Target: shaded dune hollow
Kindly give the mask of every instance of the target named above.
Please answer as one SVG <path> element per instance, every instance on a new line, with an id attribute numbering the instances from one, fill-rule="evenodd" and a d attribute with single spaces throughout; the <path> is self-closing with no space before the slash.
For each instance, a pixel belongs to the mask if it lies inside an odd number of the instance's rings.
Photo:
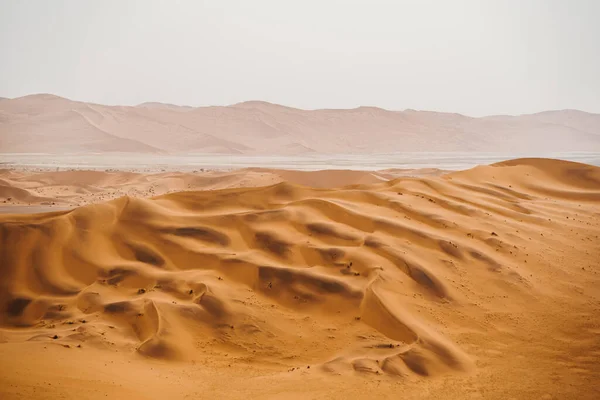
<path id="1" fill-rule="evenodd" d="M 467 373 L 477 367 L 468 350 L 453 340 L 452 329 L 460 325 L 454 315 L 487 295 L 518 295 L 535 290 L 524 250 L 528 238 L 542 229 L 551 229 L 561 208 L 597 204 L 600 200 L 600 169 L 561 161 L 523 159 L 432 178 L 403 178 L 367 185 L 354 185 L 339 189 L 314 189 L 284 182 L 270 186 L 209 191 L 179 192 L 147 199 L 123 197 L 111 201 L 53 213 L 0 216 L 0 324 L 4 341 L 36 340 L 119 350 L 146 357 L 183 362 L 209 357 L 218 365 L 234 361 L 263 363 L 280 368 L 311 364 L 331 374 L 362 373 L 402 378 Z"/>

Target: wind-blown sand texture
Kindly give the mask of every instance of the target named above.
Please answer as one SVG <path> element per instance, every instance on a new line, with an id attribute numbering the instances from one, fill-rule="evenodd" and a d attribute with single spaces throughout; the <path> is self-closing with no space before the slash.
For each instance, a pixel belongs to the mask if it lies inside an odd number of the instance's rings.
<path id="1" fill-rule="evenodd" d="M 521 159 L 430 178 L 403 178 L 336 189 L 310 188 L 287 182 L 261 187 L 171 193 L 148 199 L 127 197 L 52 213 L 25 215 L 0 215 L 0 398 L 174 398 L 271 399 L 382 398 L 589 399 L 600 398 L 600 274 L 600 168 L 555 160 Z"/>
<path id="2" fill-rule="evenodd" d="M 60 171 L 0 170 L 0 211 L 10 212 L 11 206 L 27 206 L 34 205 L 66 207 L 100 202 L 124 196 L 137 197 L 150 197 L 185 190 L 212 190 L 245 187 L 265 186 L 283 181 L 318 188 L 331 188 L 357 184 L 370 184 L 388 180 L 401 176 L 433 176 L 442 174 L 442 171 L 435 169 L 411 170 L 389 170 L 377 172 L 342 170 L 302 171 L 250 168 L 225 172 L 215 171 L 196 171 L 192 173 L 171 172 L 151 173 L 143 173 L 116 171 L 97 171 L 75 170 Z"/>
<path id="3" fill-rule="evenodd" d="M 522 116 L 493 116 L 474 118 L 457 114 L 410 110 L 392 111 L 374 107 L 361 107 L 354 109 L 303 110 L 259 101 L 251 101 L 224 107 L 185 107 L 156 103 L 145 103 L 138 106 L 109 106 L 75 101 L 48 94 L 39 94 L 0 101 L 0 151 L 6 153 L 48 153 L 52 154 L 101 152 L 268 154 L 284 155 L 314 153 L 333 154 L 356 153 L 370 154 L 394 151 L 454 152 L 487 151 L 513 154 L 582 151 L 600 151 L 600 115 L 574 110 L 550 111 Z"/>

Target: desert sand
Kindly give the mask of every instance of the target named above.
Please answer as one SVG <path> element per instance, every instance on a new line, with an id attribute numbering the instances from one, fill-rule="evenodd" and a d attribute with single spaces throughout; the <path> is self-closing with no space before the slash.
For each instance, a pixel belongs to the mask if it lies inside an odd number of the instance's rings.
<path id="1" fill-rule="evenodd" d="M 0 398 L 124 398 L 319 399 L 376 398 L 600 399 L 600 238 L 600 167 L 548 159 L 520 159 L 432 177 L 395 177 L 363 172 L 307 172 L 251 170 L 200 175 L 67 172 L 2 171 L 2 197 L 10 192 L 15 204 L 54 202 L 73 208 L 44 214 L 0 214 Z"/>
<path id="2" fill-rule="evenodd" d="M 190 173 L 174 172 L 149 173 L 125 171 L 69 170 L 62 171 L 36 170 L 29 168 L 0 170 L 0 212 L 11 212 L 14 207 L 37 206 L 46 206 L 50 211 L 52 207 L 66 208 L 105 201 L 125 196 L 140 197 L 150 197 L 185 190 L 212 190 L 245 187 L 265 186 L 283 181 L 318 188 L 342 187 L 349 185 L 378 183 L 402 176 L 434 176 L 441 175 L 443 171 L 436 169 L 387 170 L 371 172 L 365 171 L 337 170 L 309 171 L 277 170 L 262 168 L 251 168 L 229 171 L 195 171 Z"/>
<path id="3" fill-rule="evenodd" d="M 552 152 L 600 151 L 600 115 L 576 110 L 548 111 L 530 115 L 473 117 L 452 113 L 410 110 L 394 111 L 373 107 L 346 109 L 303 110 L 259 101 L 250 101 L 228 106 L 194 107 L 154 103 L 146 103 L 136 106 L 111 106 L 75 101 L 49 94 L 39 94 L 0 101 L 0 153 L 47 153 L 51 154 L 109 152 L 165 153 L 274 154 L 280 155 L 303 154 L 342 154 L 353 153 L 372 154 L 392 151 L 419 152 L 506 152 L 517 155 L 533 151 L 540 155 Z"/>

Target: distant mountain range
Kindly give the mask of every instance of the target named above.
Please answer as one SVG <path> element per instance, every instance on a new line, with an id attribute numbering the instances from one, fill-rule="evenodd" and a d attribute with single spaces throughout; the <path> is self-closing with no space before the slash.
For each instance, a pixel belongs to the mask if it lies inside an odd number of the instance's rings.
<path id="1" fill-rule="evenodd" d="M 259 101 L 250 101 L 228 106 L 192 107 L 150 102 L 134 106 L 109 106 L 75 101 L 49 94 L 38 94 L 12 99 L 1 99 L 0 104 L 0 153 L 70 153 L 103 152 L 265 154 L 284 155 L 311 153 L 386 153 L 400 151 L 471 151 L 516 153 L 535 152 L 600 151 L 600 115 L 574 110 L 549 111 L 519 116 L 502 115 L 474 118 L 458 114 L 410 110 L 392 111 L 374 107 L 360 107 L 353 109 L 302 110 Z"/>

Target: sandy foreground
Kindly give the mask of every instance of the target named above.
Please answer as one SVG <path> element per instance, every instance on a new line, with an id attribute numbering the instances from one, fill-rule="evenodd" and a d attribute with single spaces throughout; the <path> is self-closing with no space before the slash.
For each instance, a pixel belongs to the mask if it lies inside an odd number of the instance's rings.
<path id="1" fill-rule="evenodd" d="M 464 399 L 598 399 L 600 390 L 600 167 L 547 159 L 520 159 L 443 175 L 429 170 L 424 176 L 402 177 L 399 171 L 362 172 L 346 171 L 297 172 L 253 169 L 229 172 L 143 174 L 93 171 L 40 172 L 4 170 L 0 174 L 0 249 L 0 399 L 95 398 L 161 399 L 168 398 L 270 399 L 427 398 Z M 49 213 L 17 214 L 31 205 Z"/>

